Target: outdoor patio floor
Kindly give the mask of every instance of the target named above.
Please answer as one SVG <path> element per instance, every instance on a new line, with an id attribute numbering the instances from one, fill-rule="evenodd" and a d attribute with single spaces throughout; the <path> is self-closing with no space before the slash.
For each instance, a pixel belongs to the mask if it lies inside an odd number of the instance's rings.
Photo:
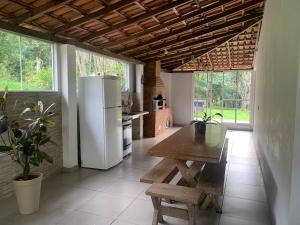
<path id="1" fill-rule="evenodd" d="M 151 200 L 144 193 L 149 185 L 139 182 L 140 177 L 161 159 L 145 155 L 149 148 L 177 130 L 179 128 L 172 128 L 158 138 L 150 138 L 134 142 L 132 155 L 128 157 L 119 165 L 108 171 L 103 171 L 88 169 L 81 169 L 73 173 L 62 173 L 44 181 L 42 191 L 40 211 L 32 215 L 23 216 L 18 213 L 14 197 L 0 200 L 0 225 L 116 225 L 152 225 L 153 208 Z M 197 224 L 202 225 L 270 225 L 270 220 L 263 182 L 256 155 L 253 148 L 251 132 L 228 131 L 229 143 L 229 153 L 230 157 L 227 171 L 225 192 L 223 204 L 223 214 L 218 214 L 211 210 L 199 210 Z M 173 225 L 186 225 L 188 221 L 165 217 L 166 224 Z"/>

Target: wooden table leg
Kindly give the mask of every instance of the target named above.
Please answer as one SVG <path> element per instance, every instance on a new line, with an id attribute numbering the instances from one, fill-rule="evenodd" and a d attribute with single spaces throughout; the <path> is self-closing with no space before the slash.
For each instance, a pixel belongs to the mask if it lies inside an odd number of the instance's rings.
<path id="1" fill-rule="evenodd" d="M 195 179 L 189 172 L 189 168 L 186 164 L 186 161 L 182 160 L 175 160 L 176 165 L 184 180 L 187 182 L 188 186 L 193 187 L 195 187 L 197 183 Z"/>

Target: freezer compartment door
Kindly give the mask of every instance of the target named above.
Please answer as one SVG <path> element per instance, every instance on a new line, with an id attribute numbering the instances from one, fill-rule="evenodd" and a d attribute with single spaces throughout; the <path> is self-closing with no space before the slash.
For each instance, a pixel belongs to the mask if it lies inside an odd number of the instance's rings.
<path id="1" fill-rule="evenodd" d="M 116 78 L 104 78 L 103 81 L 103 91 L 104 91 L 103 95 L 104 99 L 103 98 L 104 104 L 104 108 L 110 108 L 117 107 L 121 106 L 121 88 L 120 79 Z"/>
<path id="2" fill-rule="evenodd" d="M 114 107 L 116 108 L 112 108 L 106 109 L 104 110 L 105 114 L 105 141 L 106 165 L 107 169 L 116 165 L 120 162 L 121 162 L 123 158 L 122 141 L 122 114 L 121 107 Z"/>

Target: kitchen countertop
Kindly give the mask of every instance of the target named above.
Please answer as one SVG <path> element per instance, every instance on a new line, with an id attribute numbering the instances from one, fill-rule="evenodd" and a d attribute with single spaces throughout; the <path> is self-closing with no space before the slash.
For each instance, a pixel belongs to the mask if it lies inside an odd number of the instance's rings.
<path id="1" fill-rule="evenodd" d="M 136 119 L 144 115 L 149 114 L 149 112 L 145 111 L 141 112 L 132 112 L 129 114 L 122 114 L 123 121 L 124 120 L 131 120 Z"/>

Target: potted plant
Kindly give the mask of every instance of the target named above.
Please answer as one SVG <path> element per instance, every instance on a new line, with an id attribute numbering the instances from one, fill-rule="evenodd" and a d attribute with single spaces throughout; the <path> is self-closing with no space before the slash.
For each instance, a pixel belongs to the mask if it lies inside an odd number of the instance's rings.
<path id="1" fill-rule="evenodd" d="M 213 119 L 217 116 L 218 116 L 222 118 L 224 116 L 220 113 L 216 113 L 210 116 L 205 112 L 203 114 L 202 120 L 195 123 L 196 132 L 197 134 L 201 134 L 204 135 L 206 131 L 206 125 L 212 121 L 213 121 L 217 123 L 220 123 L 217 121 Z"/>
<path id="2" fill-rule="evenodd" d="M 41 173 L 35 173 L 31 172 L 31 166 L 38 166 L 45 160 L 51 163 L 53 162 L 52 158 L 45 152 L 41 150 L 45 144 L 52 142 L 50 137 L 47 134 L 47 128 L 54 126 L 54 122 L 53 118 L 54 114 L 51 110 L 52 110 L 55 104 L 51 104 L 48 108 L 44 109 L 43 103 L 40 101 L 36 102 L 25 102 L 25 108 L 21 113 L 19 119 L 10 121 L 6 113 L 7 97 L 7 87 L 2 98 L 0 97 L 0 144 L 0 153 L 5 153 L 9 155 L 13 161 L 17 162 L 21 167 L 24 172 L 13 179 L 13 183 L 19 208 L 20 214 L 31 214 L 39 209 L 39 204 L 41 185 L 43 174 Z"/>

